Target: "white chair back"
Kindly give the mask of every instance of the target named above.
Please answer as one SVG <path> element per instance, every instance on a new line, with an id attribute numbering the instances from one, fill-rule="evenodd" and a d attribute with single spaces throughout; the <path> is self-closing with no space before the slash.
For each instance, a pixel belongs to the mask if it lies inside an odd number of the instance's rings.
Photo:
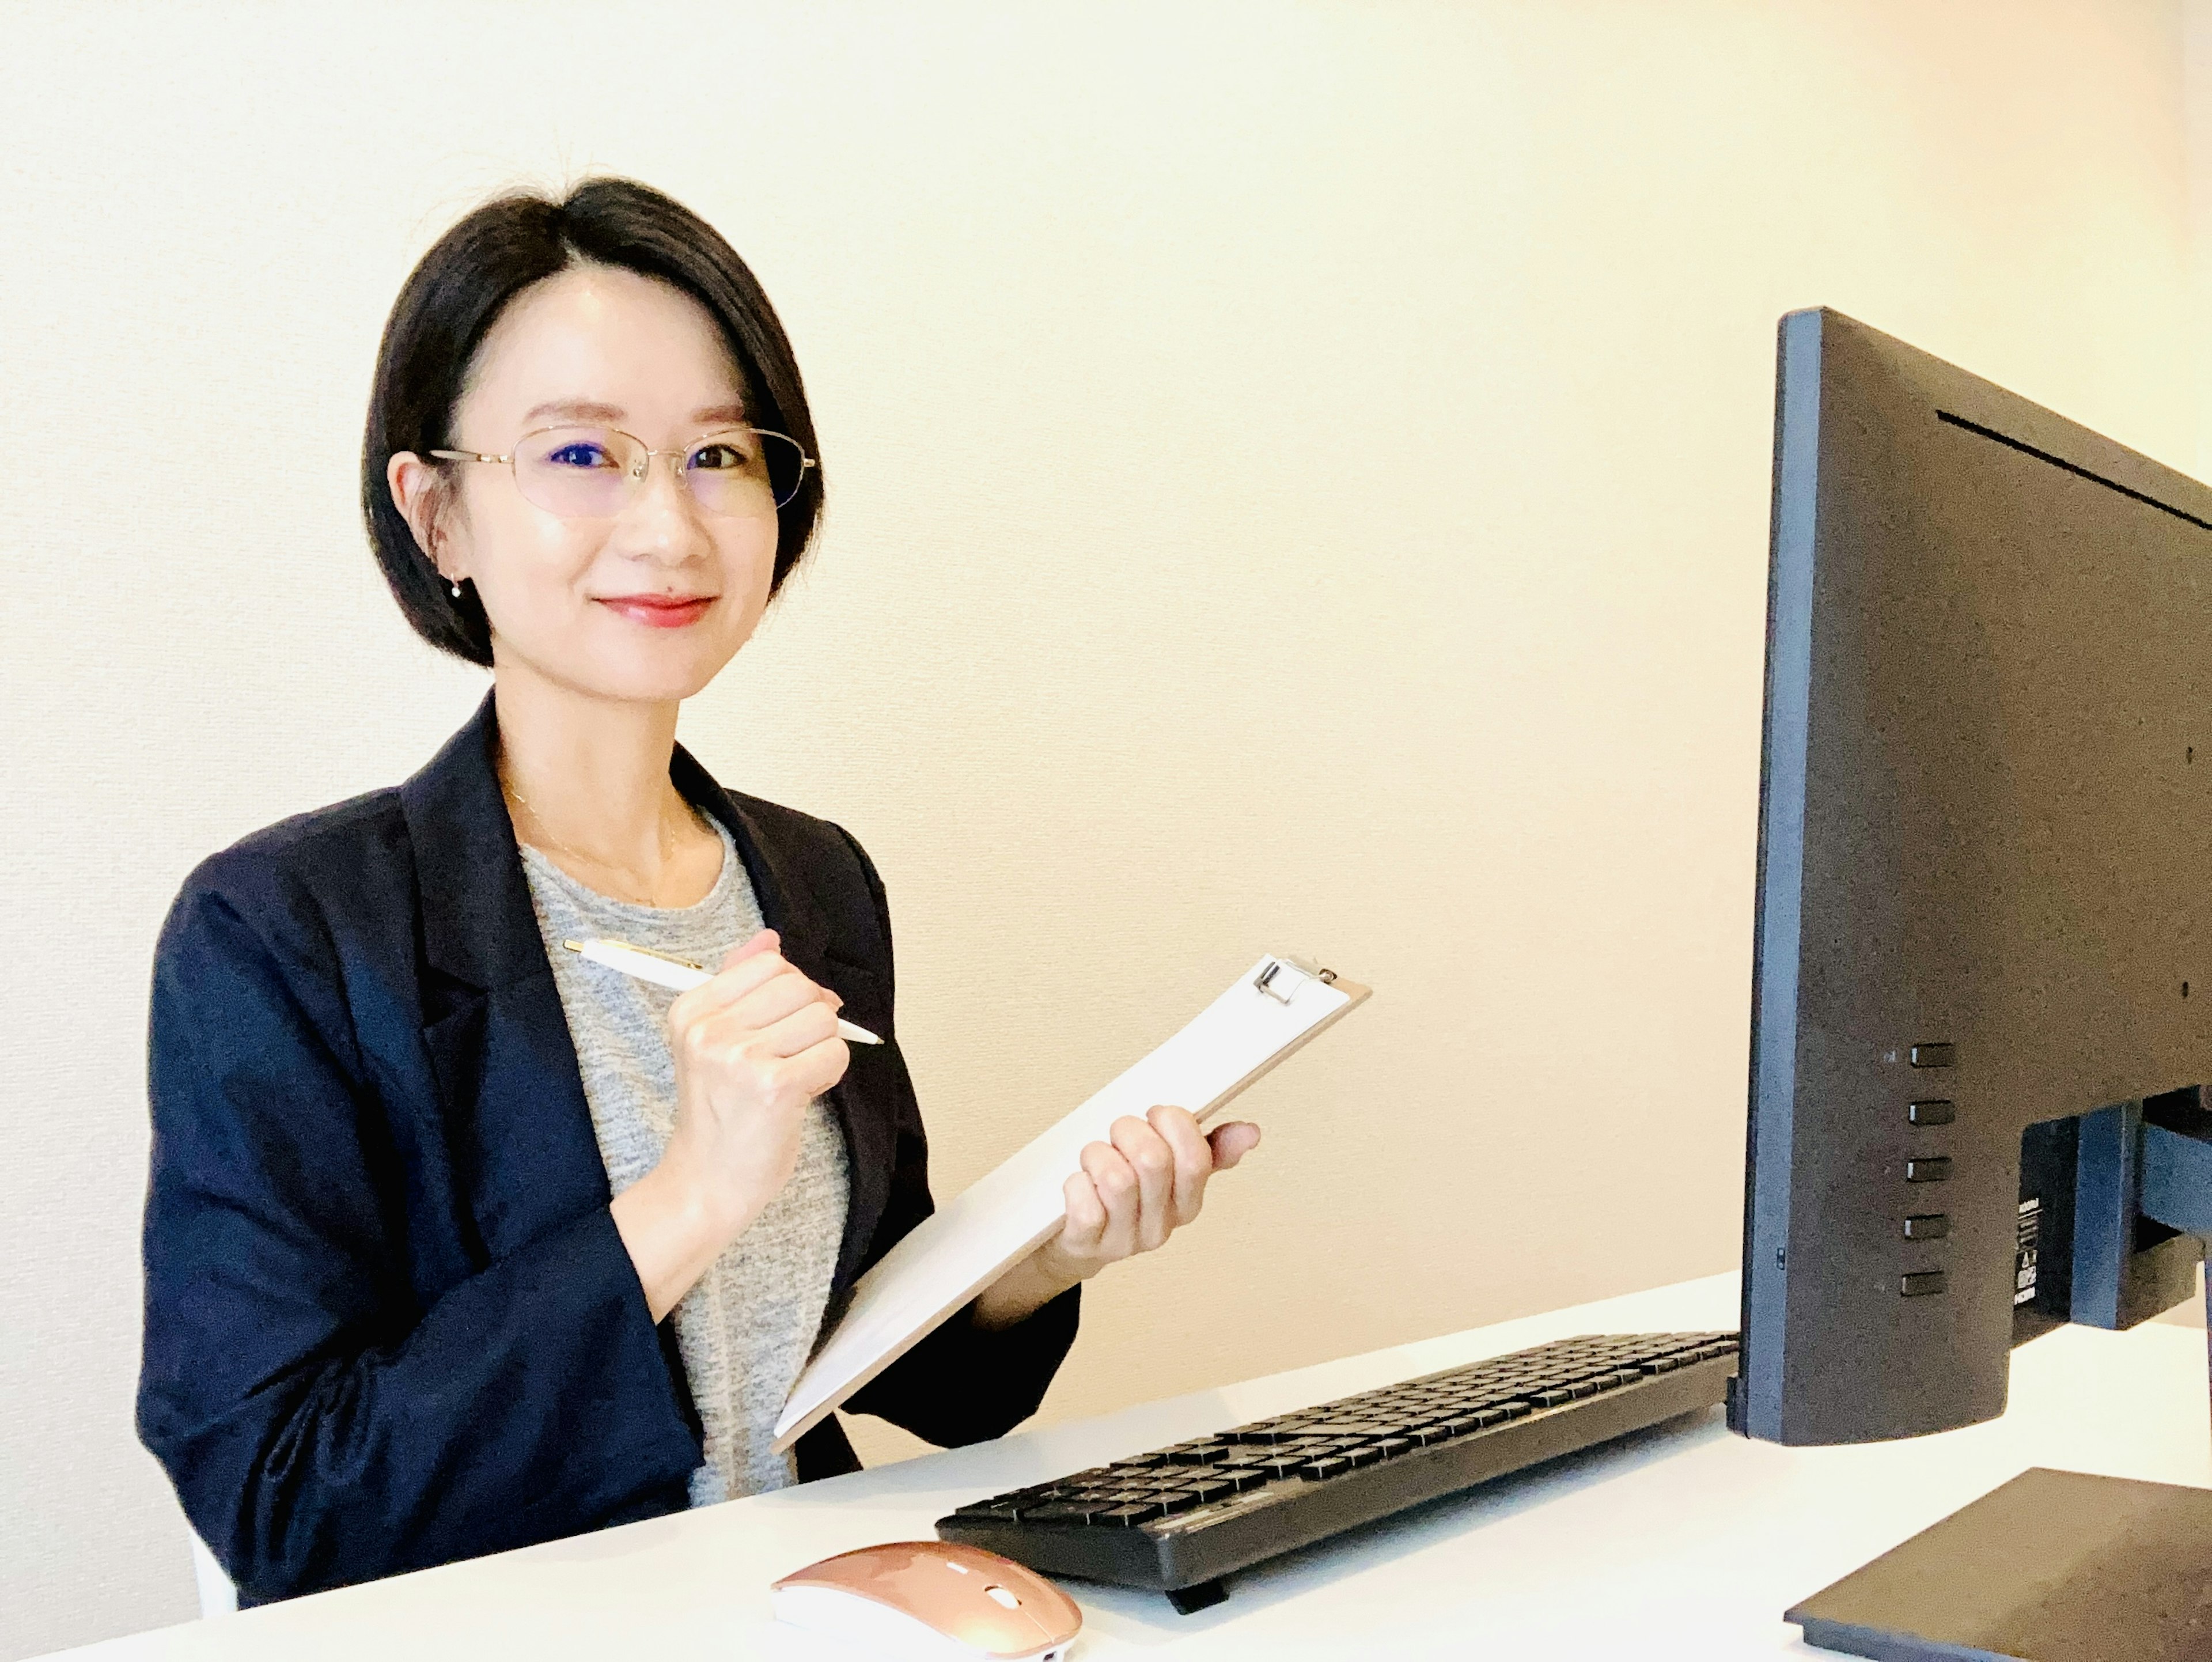
<path id="1" fill-rule="evenodd" d="M 202 1618 L 235 1613 L 238 1608 L 236 1589 L 214 1555 L 194 1531 L 188 1529 Z"/>

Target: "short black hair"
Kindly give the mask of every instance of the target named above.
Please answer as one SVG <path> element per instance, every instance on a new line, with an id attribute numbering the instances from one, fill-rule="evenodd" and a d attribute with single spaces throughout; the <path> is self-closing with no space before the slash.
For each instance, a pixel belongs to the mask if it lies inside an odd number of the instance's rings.
<path id="1" fill-rule="evenodd" d="M 622 268 L 666 282 L 700 302 L 716 322 L 739 372 L 750 423 L 791 437 L 809 458 L 820 455 L 799 368 L 781 322 L 753 273 L 714 228 L 667 196 L 635 180 L 602 176 L 584 180 L 560 200 L 526 189 L 504 193 L 474 210 L 445 234 L 413 269 L 398 294 L 383 334 L 369 402 L 362 454 L 362 505 L 374 554 L 404 616 L 432 645 L 481 666 L 492 663 L 489 624 L 472 583 L 457 599 L 421 549 L 389 492 L 386 470 L 393 454 L 453 447 L 452 420 L 476 350 L 492 324 L 517 294 L 581 261 Z M 795 494 L 781 506 L 771 594 L 802 557 L 818 526 L 824 498 L 821 467 L 804 468 Z"/>

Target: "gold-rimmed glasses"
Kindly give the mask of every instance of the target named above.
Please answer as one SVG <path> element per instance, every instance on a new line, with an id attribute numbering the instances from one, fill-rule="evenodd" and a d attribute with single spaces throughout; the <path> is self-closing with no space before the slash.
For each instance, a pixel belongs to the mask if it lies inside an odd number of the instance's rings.
<path id="1" fill-rule="evenodd" d="M 507 465 L 524 498 L 562 518 L 612 518 L 623 512 L 643 487 L 655 457 L 668 457 L 673 472 L 703 511 L 719 515 L 770 517 L 797 494 L 807 469 L 818 466 L 787 435 L 744 426 L 719 429 L 672 449 L 654 449 L 632 434 L 610 427 L 567 424 L 526 433 L 505 455 L 436 448 L 428 453 L 441 460 Z"/>

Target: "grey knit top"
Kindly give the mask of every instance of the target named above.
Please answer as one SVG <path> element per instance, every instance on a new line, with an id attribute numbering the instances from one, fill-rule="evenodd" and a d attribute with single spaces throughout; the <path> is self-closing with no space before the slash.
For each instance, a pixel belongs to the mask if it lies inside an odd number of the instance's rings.
<path id="1" fill-rule="evenodd" d="M 673 1312 L 678 1347 L 704 1431 L 705 1461 L 692 1475 L 690 1501 L 695 1507 L 787 1485 L 795 1480 L 790 1457 L 772 1451 L 772 1427 L 815 1341 L 833 1275 L 849 1201 L 847 1154 L 842 1135 L 819 1099 L 808 1110 L 796 1173 L 744 1234 L 724 1251 Z M 580 1069 L 583 1087 L 612 1192 L 620 1194 L 658 1164 L 672 1129 L 676 1085 L 665 1023 L 675 995 L 563 950 L 562 940 L 606 936 L 714 967 L 727 951 L 763 927 L 751 886 L 726 828 L 708 819 L 724 844 L 721 870 L 712 892 L 695 905 L 662 910 L 611 898 L 579 883 L 535 848 L 521 848 L 525 874 Z"/>

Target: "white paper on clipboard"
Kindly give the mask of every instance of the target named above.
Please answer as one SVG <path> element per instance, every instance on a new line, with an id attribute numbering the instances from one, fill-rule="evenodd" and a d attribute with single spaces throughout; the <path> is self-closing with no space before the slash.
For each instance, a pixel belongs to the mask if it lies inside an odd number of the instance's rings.
<path id="1" fill-rule="evenodd" d="M 1106 1137 L 1113 1121 L 1164 1103 L 1187 1107 L 1203 1122 L 1267 1070 L 1368 997 L 1368 989 L 1285 957 L 1264 956 L 1184 1028 L 909 1233 L 859 1280 L 840 1320 L 798 1379 L 775 1428 L 775 1448 L 784 1449 L 1056 1231 L 1064 1219 L 1063 1183 L 1079 1168 L 1081 1148 Z"/>

